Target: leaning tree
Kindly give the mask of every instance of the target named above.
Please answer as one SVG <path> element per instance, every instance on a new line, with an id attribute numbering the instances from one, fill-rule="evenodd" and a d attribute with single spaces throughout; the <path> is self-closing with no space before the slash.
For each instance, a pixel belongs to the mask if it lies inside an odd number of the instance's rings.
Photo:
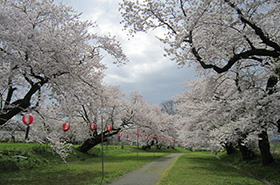
<path id="1" fill-rule="evenodd" d="M 176 61 L 180 65 L 192 65 L 198 70 L 203 69 L 211 69 L 218 73 L 224 73 L 230 71 L 239 62 L 246 64 L 249 69 L 252 63 L 257 65 L 260 69 L 264 68 L 272 72 L 266 78 L 267 82 L 266 87 L 266 94 L 271 95 L 279 79 L 279 58 L 280 54 L 279 37 L 280 5 L 279 1 L 273 0 L 247 0 L 243 1 L 235 0 L 174 0 L 164 1 L 160 0 L 154 1 L 155 0 L 136 1 L 124 0 L 120 5 L 120 11 L 122 15 L 124 27 L 132 34 L 141 31 L 147 32 L 150 29 L 161 28 L 165 35 L 159 35 L 160 39 L 165 45 L 166 55 L 170 56 L 172 60 Z M 272 163 L 273 159 L 270 153 L 267 132 L 268 131 L 264 130 L 259 133 L 260 149 L 265 163 Z M 205 71 L 211 72 L 210 70 Z"/>

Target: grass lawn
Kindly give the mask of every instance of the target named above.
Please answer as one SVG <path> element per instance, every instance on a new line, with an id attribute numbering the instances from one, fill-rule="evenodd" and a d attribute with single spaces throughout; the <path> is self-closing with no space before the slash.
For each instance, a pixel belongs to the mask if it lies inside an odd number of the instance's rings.
<path id="1" fill-rule="evenodd" d="M 4 143 L 0 143 L 0 166 L 3 166 L 0 170 L 0 185 L 30 185 L 34 184 L 47 185 L 73 185 L 102 184 L 101 146 L 98 146 L 89 151 L 87 155 L 76 151 L 67 158 L 67 163 L 63 162 L 58 155 L 52 153 L 50 149 L 44 145 L 34 144 L 28 144 L 22 143 L 18 144 Z M 154 151 L 153 149 L 149 151 L 139 151 L 139 159 L 137 163 L 136 147 L 128 146 L 127 145 L 123 151 L 119 146 L 110 145 L 112 146 L 104 147 L 104 174 L 105 174 L 103 182 L 109 182 L 114 178 L 162 156 L 167 155 L 171 152 L 179 152 L 182 150 L 168 150 Z M 16 155 L 27 156 L 28 160 L 15 158 Z"/>
<path id="2" fill-rule="evenodd" d="M 220 161 L 216 159 L 216 157 L 208 152 L 192 152 L 182 156 L 176 161 L 174 165 L 167 173 L 167 175 L 162 178 L 159 185 L 199 185 L 222 185 L 226 184 L 243 185 L 255 185 L 262 184 L 261 182 L 245 175 L 227 164 Z"/>
<path id="3" fill-rule="evenodd" d="M 97 146 L 92 149 L 86 154 L 78 152 L 74 146 L 74 152 L 67 157 L 66 163 L 46 145 L 21 143 L 0 143 L 0 185 L 33 185 L 37 184 L 44 185 L 96 185 L 111 181 L 113 179 L 157 158 L 173 153 L 186 152 L 186 150 L 180 148 L 172 149 L 165 149 L 157 150 L 153 149 L 146 151 L 139 150 L 139 159 L 137 163 L 136 146 L 125 146 L 125 149 L 121 149 L 121 146 L 111 145 L 104 148 L 104 168 L 105 176 L 102 182 L 101 146 Z M 216 157 L 208 152 L 189 152 L 176 160 L 171 167 L 166 170 L 161 181 L 157 184 L 164 185 L 178 185 L 182 185 L 186 184 L 191 185 L 218 185 L 223 184 L 246 185 L 255 185 L 262 184 L 261 182 L 245 175 L 227 164 L 216 159 Z M 275 185 L 280 183 L 279 161 L 275 165 L 269 166 L 262 166 L 259 158 L 249 162 L 242 162 L 238 154 L 232 155 L 219 154 L 222 160 L 230 162 L 235 165 L 250 172 L 256 176 L 266 180 Z M 24 156 L 29 159 L 16 158 L 16 156 Z"/>

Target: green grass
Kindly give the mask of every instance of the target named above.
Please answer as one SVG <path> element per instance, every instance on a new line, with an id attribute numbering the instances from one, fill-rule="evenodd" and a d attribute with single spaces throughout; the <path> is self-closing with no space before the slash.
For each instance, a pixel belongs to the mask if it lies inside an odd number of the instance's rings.
<path id="1" fill-rule="evenodd" d="M 221 185 L 225 184 L 244 185 L 255 185 L 262 184 L 261 182 L 245 175 L 239 171 L 233 168 L 227 164 L 216 159 L 215 155 L 210 155 L 209 152 L 191 152 L 184 155 L 179 158 L 174 165 L 169 171 L 167 175 L 160 181 L 159 185 L 179 185 L 177 184 L 184 185 L 202 185 L 200 184 L 207 185 Z"/>
<path id="2" fill-rule="evenodd" d="M 86 154 L 81 153 L 74 149 L 74 152 L 66 158 L 67 163 L 64 163 L 62 159 L 56 154 L 52 152 L 50 148 L 45 145 L 20 143 L 19 144 L 5 143 L 0 143 L 0 155 L 1 153 L 0 162 L 0 185 L 4 184 L 15 185 L 30 185 L 34 184 L 47 185 L 54 185 L 97 184 L 101 184 L 102 180 L 101 146 L 97 146 L 91 150 Z M 138 163 L 136 154 L 137 148 L 134 146 L 125 146 L 124 151 L 118 146 L 110 145 L 112 146 L 104 147 L 104 177 L 103 182 L 108 182 L 115 178 L 144 164 L 162 156 L 167 155 L 172 152 L 183 152 L 186 150 L 178 149 L 173 150 L 171 149 L 155 150 L 153 149 L 146 151 L 139 150 L 139 154 Z M 27 156 L 28 160 L 15 158 L 16 155 Z"/>
<path id="3" fill-rule="evenodd" d="M 105 183 L 142 165 L 160 157 L 171 153 L 188 152 L 182 148 L 170 149 L 163 148 L 159 150 L 153 148 L 145 151 L 139 149 L 139 159 L 137 163 L 137 150 L 136 146 L 127 146 L 122 150 L 120 146 L 110 145 L 108 147 L 104 146 L 104 164 L 105 176 L 102 182 L 101 146 L 97 146 L 91 150 L 86 154 L 78 152 L 75 148 L 78 146 L 73 147 L 74 152 L 66 158 L 67 164 L 46 145 L 21 143 L 0 143 L 0 184 L 19 185 L 47 184 L 56 185 L 73 185 L 80 184 L 85 185 Z M 210 155 L 209 152 L 189 152 L 179 158 L 173 163 L 173 167 L 166 171 L 165 175 L 159 184 L 163 185 L 168 184 L 193 184 L 191 185 L 200 184 L 219 184 L 243 184 L 263 184 L 258 181 L 245 175 L 227 164 L 216 159 L 214 155 Z M 218 155 L 224 160 L 232 163 L 249 172 L 274 184 L 280 184 L 279 178 L 280 174 L 279 165 L 262 166 L 259 158 L 249 162 L 242 162 L 238 154 L 229 156 L 224 153 Z M 29 157 L 26 159 L 15 159 L 17 155 Z"/>

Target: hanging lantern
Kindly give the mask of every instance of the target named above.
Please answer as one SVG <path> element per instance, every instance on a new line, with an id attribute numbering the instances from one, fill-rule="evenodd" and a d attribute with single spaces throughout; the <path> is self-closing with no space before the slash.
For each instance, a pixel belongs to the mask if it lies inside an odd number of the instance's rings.
<path id="1" fill-rule="evenodd" d="M 137 131 L 134 133 L 137 135 L 140 133 Z"/>
<path id="2" fill-rule="evenodd" d="M 126 138 L 129 138 L 129 134 L 126 134 Z"/>
<path id="3" fill-rule="evenodd" d="M 90 128 L 92 131 L 96 129 L 96 124 L 95 123 L 91 123 L 90 126 Z"/>
<path id="4" fill-rule="evenodd" d="M 68 131 L 70 128 L 70 124 L 66 122 L 62 125 L 62 129 L 65 131 Z"/>
<path id="5" fill-rule="evenodd" d="M 148 136 L 145 136 L 146 141 L 148 138 Z"/>
<path id="6" fill-rule="evenodd" d="M 112 126 L 111 125 L 107 125 L 106 129 L 107 129 L 108 132 L 112 130 Z"/>
<path id="7" fill-rule="evenodd" d="M 122 133 L 120 132 L 118 132 L 118 137 L 121 137 L 122 135 Z"/>
<path id="8" fill-rule="evenodd" d="M 142 135 L 144 134 L 140 133 L 140 137 L 144 136 Z"/>
<path id="9" fill-rule="evenodd" d="M 33 115 L 31 113 L 27 113 L 23 115 L 22 120 L 25 125 L 29 125 L 32 124 L 33 120 Z"/>

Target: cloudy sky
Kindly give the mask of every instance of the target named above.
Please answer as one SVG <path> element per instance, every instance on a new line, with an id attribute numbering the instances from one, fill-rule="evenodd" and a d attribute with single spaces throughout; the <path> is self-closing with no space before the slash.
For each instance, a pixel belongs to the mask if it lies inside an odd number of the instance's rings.
<path id="1" fill-rule="evenodd" d="M 183 82 L 191 80 L 195 78 L 195 74 L 194 71 L 186 66 L 183 68 L 178 68 L 177 64 L 169 59 L 163 56 L 163 44 L 154 36 L 161 31 L 157 30 L 146 33 L 138 33 L 132 38 L 127 35 L 127 32 L 122 30 L 124 28 L 120 25 L 121 17 L 118 11 L 118 5 L 122 0 L 56 0 L 56 2 L 61 2 L 73 7 L 77 11 L 83 13 L 81 17 L 84 20 L 91 20 L 96 22 L 98 26 L 96 32 L 104 34 L 110 33 L 111 35 L 115 35 L 117 39 L 121 42 L 123 49 L 129 60 L 129 63 L 122 67 L 118 67 L 112 64 L 113 60 L 110 56 L 105 56 L 104 61 L 107 65 L 108 69 L 106 72 L 105 83 L 112 85 L 119 85 L 124 92 L 128 95 L 130 92 L 137 91 L 151 104 L 159 104 L 165 101 L 172 99 L 173 96 L 183 91 Z"/>

